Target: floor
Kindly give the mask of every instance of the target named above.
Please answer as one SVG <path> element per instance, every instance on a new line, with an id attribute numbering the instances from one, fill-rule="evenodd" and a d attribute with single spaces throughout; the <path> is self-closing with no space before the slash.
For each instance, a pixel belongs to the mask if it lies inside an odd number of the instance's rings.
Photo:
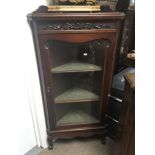
<path id="1" fill-rule="evenodd" d="M 106 145 L 101 144 L 101 141 L 99 139 L 95 138 L 91 138 L 87 139 L 78 139 L 66 140 L 56 141 L 54 145 L 54 149 L 52 150 L 45 149 L 43 150 L 38 154 L 30 154 L 33 155 L 111 155 L 111 149 L 113 145 L 113 141 L 111 139 L 107 138 L 107 142 Z"/>
<path id="2" fill-rule="evenodd" d="M 37 155 L 44 149 L 42 149 L 37 146 L 36 146 L 33 148 L 25 154 L 23 155 Z"/>

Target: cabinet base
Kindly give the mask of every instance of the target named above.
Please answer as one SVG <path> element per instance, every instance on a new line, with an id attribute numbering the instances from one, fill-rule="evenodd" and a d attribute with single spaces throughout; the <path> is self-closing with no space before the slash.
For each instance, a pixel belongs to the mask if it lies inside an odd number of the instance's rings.
<path id="1" fill-rule="evenodd" d="M 54 141 L 57 139 L 64 139 L 80 137 L 84 138 L 88 137 L 97 136 L 101 137 L 101 142 L 102 144 L 106 144 L 106 135 L 107 137 L 106 132 L 107 134 L 105 126 L 101 126 L 99 127 L 87 127 L 72 129 L 61 129 L 57 130 L 47 131 L 48 137 L 47 139 L 48 143 L 48 149 L 52 150 L 54 145 Z"/>

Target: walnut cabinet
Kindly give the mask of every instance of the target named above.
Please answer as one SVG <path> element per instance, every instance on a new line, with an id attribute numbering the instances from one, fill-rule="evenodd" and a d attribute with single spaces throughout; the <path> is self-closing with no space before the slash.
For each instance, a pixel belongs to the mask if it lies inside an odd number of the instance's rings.
<path id="1" fill-rule="evenodd" d="M 42 94 L 44 110 L 45 114 L 49 148 L 53 148 L 53 141 L 60 138 L 85 137 L 95 135 L 100 135 L 105 141 L 106 131 L 106 117 L 107 105 L 110 91 L 113 72 L 118 49 L 120 29 L 122 25 L 122 21 L 124 18 L 124 14 L 119 12 L 101 13 L 53 13 L 45 11 L 35 11 L 27 16 L 32 31 L 40 80 L 40 84 L 42 89 Z"/>

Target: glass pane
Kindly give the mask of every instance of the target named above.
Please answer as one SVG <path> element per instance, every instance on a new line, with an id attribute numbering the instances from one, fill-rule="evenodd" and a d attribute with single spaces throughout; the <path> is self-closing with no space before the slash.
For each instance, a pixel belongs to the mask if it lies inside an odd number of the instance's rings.
<path id="1" fill-rule="evenodd" d="M 85 124 L 91 123 L 95 123 L 99 122 L 100 117 L 101 97 L 101 92 L 103 76 L 104 62 L 106 46 L 109 42 L 106 40 L 96 40 L 80 44 L 76 44 L 72 43 L 53 40 L 50 41 L 51 57 L 51 71 L 53 84 L 52 89 L 54 99 L 56 119 L 57 121 L 57 126 L 63 125 L 80 124 L 87 123 Z"/>
<path id="2" fill-rule="evenodd" d="M 65 125 L 70 124 L 68 125 L 77 124 L 84 124 L 93 123 L 97 123 L 99 122 L 99 118 L 97 113 L 95 112 L 99 111 L 99 102 L 93 102 L 95 103 L 89 102 L 86 103 L 82 102 L 81 103 L 75 104 L 71 103 L 73 104 L 68 103 L 61 105 L 62 104 L 57 104 L 56 109 L 57 122 L 57 126 Z"/>

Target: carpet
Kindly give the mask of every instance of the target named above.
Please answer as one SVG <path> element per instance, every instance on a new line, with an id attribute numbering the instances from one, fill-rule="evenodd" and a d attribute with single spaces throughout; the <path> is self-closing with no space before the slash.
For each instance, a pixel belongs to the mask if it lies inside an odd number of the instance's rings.
<path id="1" fill-rule="evenodd" d="M 83 139 L 79 139 L 63 140 L 55 141 L 53 150 L 51 150 L 45 149 L 38 154 L 39 155 L 111 155 L 112 148 L 113 144 L 113 141 L 111 139 L 107 138 L 107 143 L 105 145 L 101 144 L 101 141 L 99 139 L 95 138 L 91 138 L 87 139 L 86 137 L 85 139 L 81 138 Z"/>

